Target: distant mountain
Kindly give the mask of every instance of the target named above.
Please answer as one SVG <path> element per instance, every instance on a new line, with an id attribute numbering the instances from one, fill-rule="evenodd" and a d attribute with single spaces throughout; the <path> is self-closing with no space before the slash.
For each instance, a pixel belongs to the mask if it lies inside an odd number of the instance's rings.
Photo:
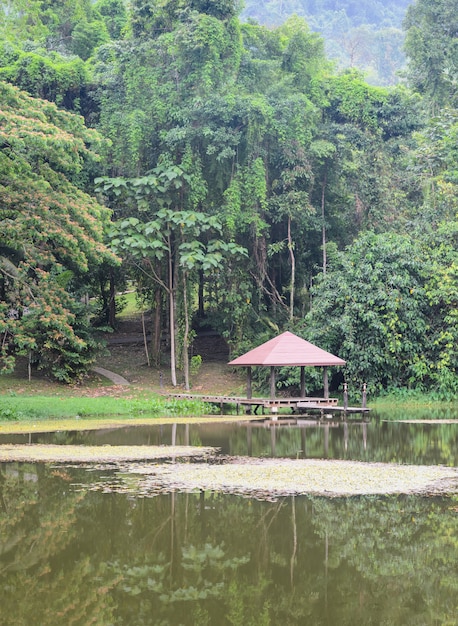
<path id="1" fill-rule="evenodd" d="M 327 14 L 344 13 L 352 27 L 364 25 L 373 25 L 379 28 L 394 27 L 401 28 L 402 22 L 407 7 L 413 0 L 389 0 L 385 1 L 375 0 L 245 0 L 245 7 L 242 14 L 243 19 L 253 19 L 265 25 L 279 25 L 290 15 L 295 14 L 307 18 L 318 18 L 318 22 Z"/>
<path id="2" fill-rule="evenodd" d="M 398 73 L 406 63 L 403 49 L 404 35 L 402 24 L 408 6 L 413 0 L 245 0 L 245 7 L 241 16 L 243 21 L 253 20 L 267 26 L 278 26 L 293 14 L 304 17 L 312 30 L 320 32 L 325 40 L 328 56 L 334 60 L 338 68 L 355 67 L 364 71 L 368 82 L 381 85 L 392 85 L 399 81 Z"/>

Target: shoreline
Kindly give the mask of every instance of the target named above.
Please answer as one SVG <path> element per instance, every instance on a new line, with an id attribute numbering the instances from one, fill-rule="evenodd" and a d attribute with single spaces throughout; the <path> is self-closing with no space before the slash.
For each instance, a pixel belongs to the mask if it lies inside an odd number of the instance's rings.
<path id="1" fill-rule="evenodd" d="M 203 416 L 187 416 L 157 417 L 113 418 L 109 417 L 49 419 L 39 419 L 28 421 L 10 421 L 0 422 L 0 435 L 38 433 L 68 431 L 98 430 L 123 428 L 131 426 L 149 426 L 173 424 L 200 424 L 211 423 L 255 421 L 262 418 L 258 416 L 235 416 L 207 415 Z"/>
<path id="2" fill-rule="evenodd" d="M 0 435 L 56 432 L 63 431 L 75 431 L 94 430 L 115 429 L 138 426 L 149 426 L 177 424 L 185 424 L 228 423 L 254 421 L 261 421 L 268 418 L 268 416 L 250 415 L 239 416 L 229 415 L 205 415 L 199 416 L 138 417 L 132 418 L 125 417 L 115 418 L 108 417 L 48 419 L 38 419 L 27 421 L 0 421 Z M 380 420 L 385 423 L 428 424 L 442 425 L 449 424 L 458 424 L 458 419 L 409 419 L 385 420 Z"/>

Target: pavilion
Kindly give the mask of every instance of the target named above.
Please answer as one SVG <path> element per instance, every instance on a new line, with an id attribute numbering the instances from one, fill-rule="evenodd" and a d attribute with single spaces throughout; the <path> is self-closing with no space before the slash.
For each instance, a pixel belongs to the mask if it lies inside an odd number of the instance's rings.
<path id="1" fill-rule="evenodd" d="M 285 366 L 300 367 L 300 392 L 301 398 L 305 398 L 305 367 L 323 367 L 324 400 L 329 399 L 328 371 L 327 366 L 343 366 L 346 362 L 342 359 L 318 347 L 290 332 L 285 332 L 229 362 L 231 366 L 247 367 L 247 400 L 252 398 L 252 366 L 270 367 L 270 399 L 275 400 L 275 368 Z"/>

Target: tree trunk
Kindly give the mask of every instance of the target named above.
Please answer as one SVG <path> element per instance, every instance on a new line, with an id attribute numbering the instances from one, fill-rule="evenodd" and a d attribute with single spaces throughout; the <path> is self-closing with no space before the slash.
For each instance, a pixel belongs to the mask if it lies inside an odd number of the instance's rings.
<path id="1" fill-rule="evenodd" d="M 168 239 L 168 263 L 169 283 L 168 287 L 169 303 L 170 342 L 170 361 L 171 381 L 173 386 L 177 386 L 176 371 L 176 339 L 175 316 L 175 305 L 174 282 L 173 264 L 171 242 L 169 234 Z"/>
<path id="2" fill-rule="evenodd" d="M 290 256 L 291 266 L 291 272 L 290 295 L 290 303 L 289 318 L 292 322 L 294 315 L 294 307 L 295 285 L 295 258 L 292 239 L 291 234 L 291 217 L 292 216 L 288 215 L 288 247 Z"/>
<path id="3" fill-rule="evenodd" d="M 185 325 L 183 339 L 183 365 L 185 384 L 185 388 L 187 392 L 190 388 L 189 367 L 189 354 L 188 350 L 189 334 L 189 317 L 188 313 L 187 290 L 187 286 L 186 273 L 187 272 L 183 271 L 183 301 L 184 315 Z"/>
<path id="4" fill-rule="evenodd" d="M 146 331 L 145 320 L 144 312 L 143 310 L 141 315 L 142 323 L 142 330 L 143 334 L 144 344 L 145 353 L 147 361 L 147 366 L 150 367 L 150 361 L 148 348 L 147 335 Z"/>
<path id="5" fill-rule="evenodd" d="M 327 172 L 325 171 L 324 177 L 322 183 L 321 209 L 322 225 L 322 240 L 323 268 L 323 274 L 326 274 L 327 261 L 326 250 L 326 235 L 325 212 L 325 192 L 327 181 Z"/>
<path id="6" fill-rule="evenodd" d="M 113 268 L 110 268 L 110 289 L 109 302 L 108 319 L 108 323 L 110 327 L 114 329 L 116 326 L 116 302 L 115 300 L 116 290 L 114 272 Z"/>
<path id="7" fill-rule="evenodd" d="M 205 315 L 204 302 L 204 274 L 202 270 L 199 270 L 199 275 L 198 298 L 198 311 L 199 317 L 202 321 Z"/>
<path id="8" fill-rule="evenodd" d="M 154 301 L 154 322 L 153 327 L 152 350 L 153 361 L 156 366 L 160 366 L 161 346 L 161 329 L 162 312 L 161 291 L 160 287 L 155 290 Z"/>

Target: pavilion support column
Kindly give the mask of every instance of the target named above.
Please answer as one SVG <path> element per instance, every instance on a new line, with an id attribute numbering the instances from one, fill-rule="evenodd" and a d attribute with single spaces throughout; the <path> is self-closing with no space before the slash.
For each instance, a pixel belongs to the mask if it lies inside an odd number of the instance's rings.
<path id="1" fill-rule="evenodd" d="M 329 399 L 329 390 L 328 375 L 328 371 L 326 365 L 323 370 L 323 377 L 324 395 L 324 399 Z"/>
<path id="2" fill-rule="evenodd" d="M 273 400 L 275 399 L 275 367 L 271 365 L 270 372 L 270 399 Z"/>
<path id="3" fill-rule="evenodd" d="M 251 399 L 252 397 L 252 372 L 251 367 L 247 367 L 247 392 L 246 390 L 247 395 L 247 399 Z"/>
<path id="4" fill-rule="evenodd" d="M 300 373 L 300 395 L 303 399 L 305 396 L 305 367 L 303 366 L 301 366 Z"/>

